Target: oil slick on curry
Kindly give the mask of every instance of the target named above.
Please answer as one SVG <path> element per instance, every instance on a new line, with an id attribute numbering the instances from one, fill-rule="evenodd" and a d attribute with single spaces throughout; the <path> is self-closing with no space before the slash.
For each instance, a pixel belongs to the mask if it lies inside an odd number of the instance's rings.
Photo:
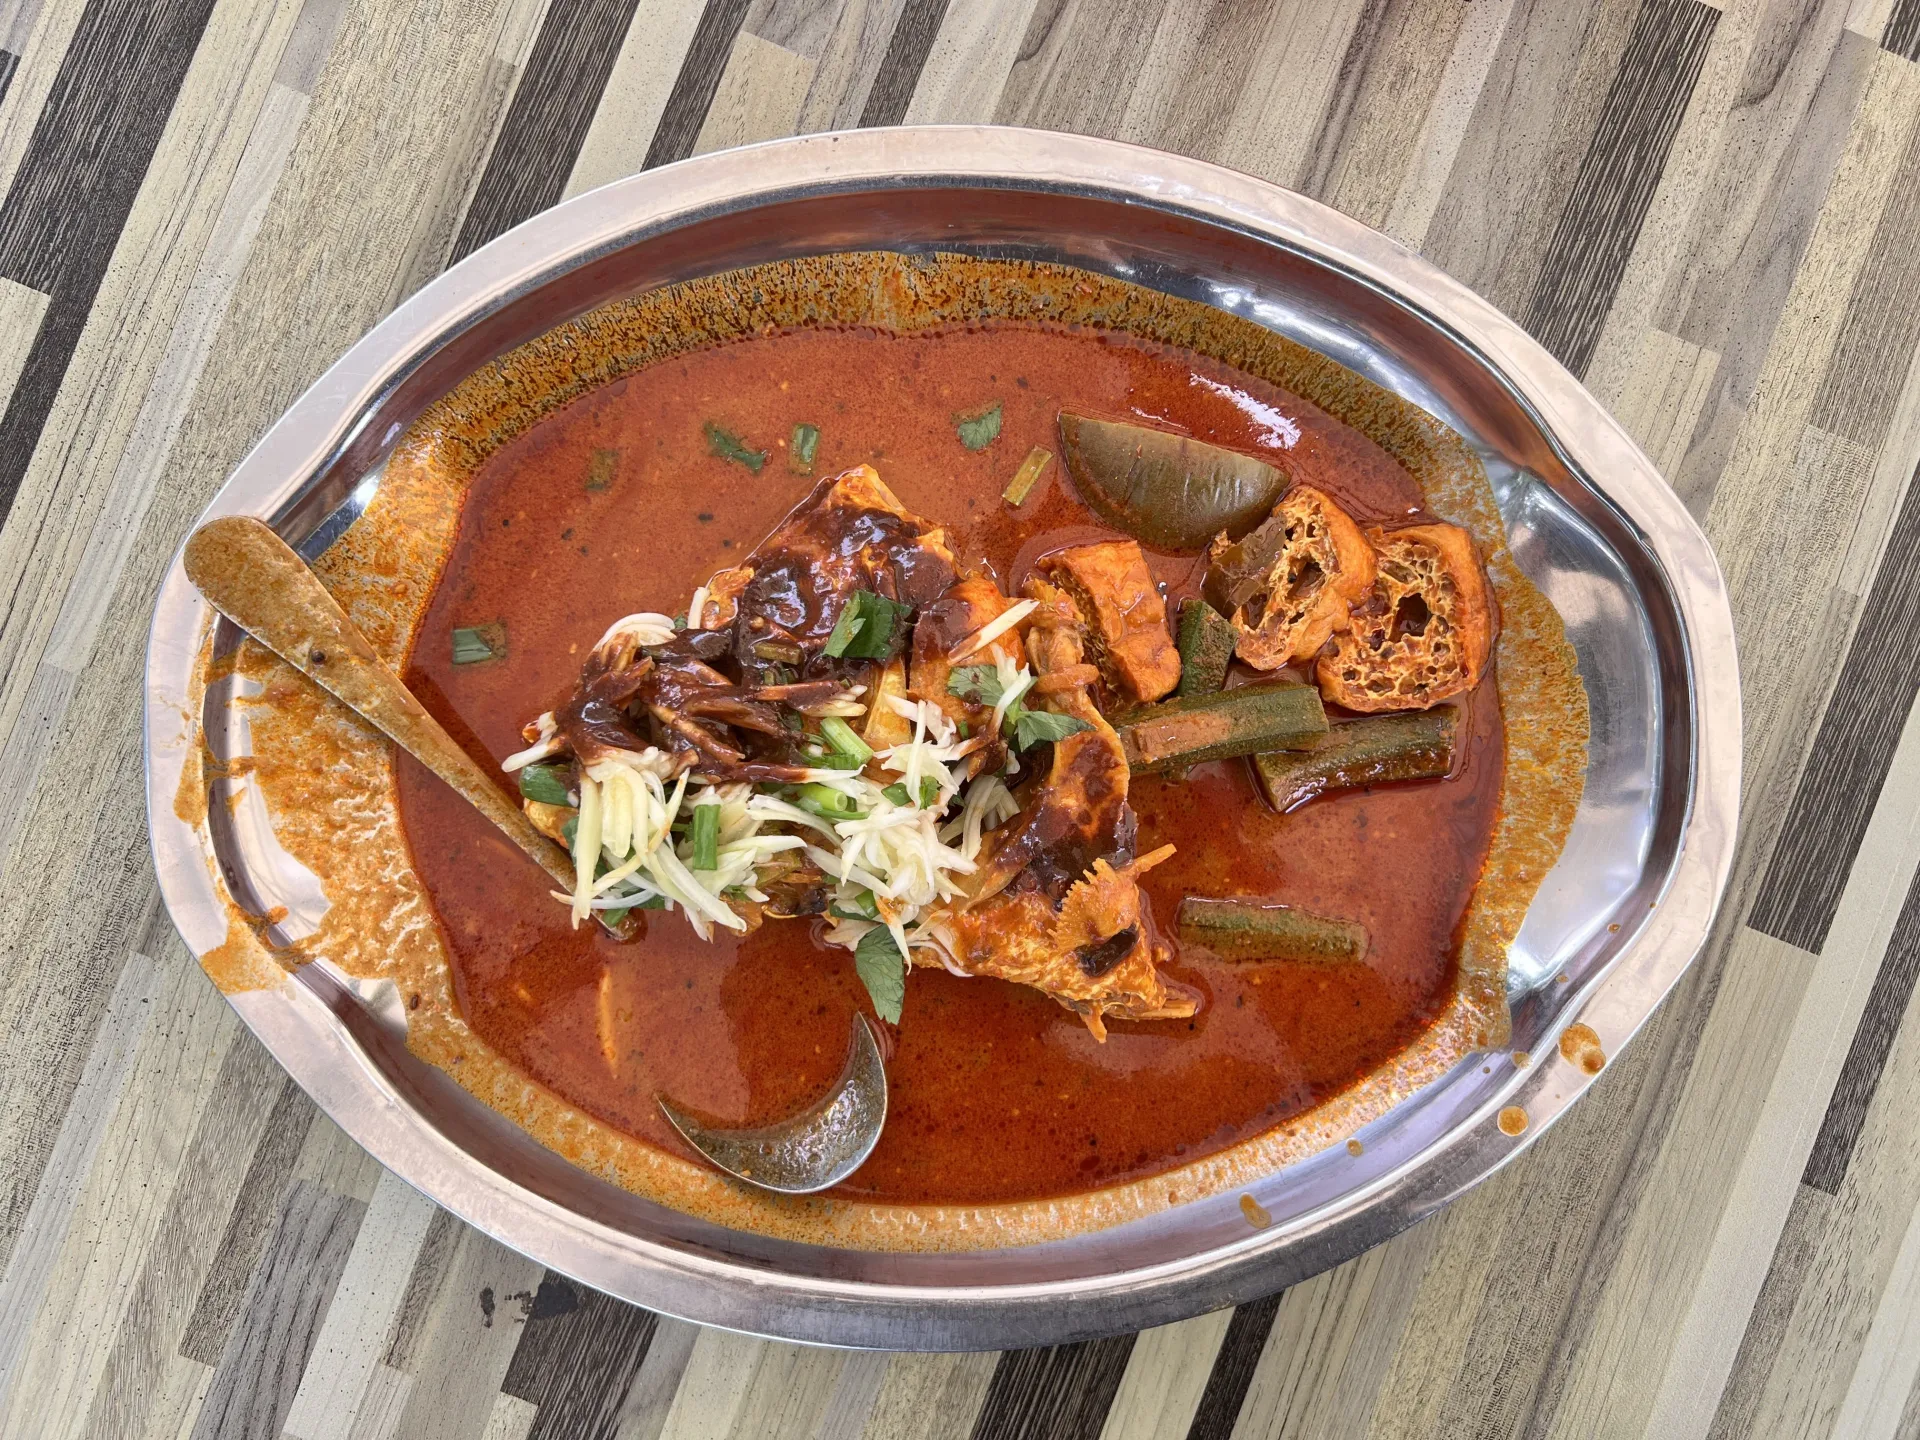
<path id="1" fill-rule="evenodd" d="M 322 568 L 355 619 L 379 621 L 415 692 L 575 858 L 576 887 L 561 895 L 426 773 L 288 691 L 255 722 L 256 749 L 345 748 L 377 818 L 349 854 L 314 821 L 315 783 L 267 760 L 260 776 L 291 851 L 355 900 L 303 947 L 413 993 L 409 1045 L 570 1158 L 640 1192 L 732 1225 L 850 1245 L 938 1248 L 1044 1240 L 1221 1191 L 1337 1141 L 1505 1030 L 1504 951 L 1569 827 L 1584 764 L 1585 703 L 1557 615 L 1511 563 L 1483 474 L 1444 426 L 1325 360 L 1232 317 L 1071 269 L 864 254 L 770 266 L 613 304 L 495 362 L 416 425 L 373 504 Z M 787 1201 L 745 1193 L 690 1159 L 651 1104 L 660 1089 L 727 1123 L 755 1124 L 801 1107 L 832 1080 L 856 1009 L 888 1022 L 890 1124 L 870 1162 L 826 1197 Z"/>

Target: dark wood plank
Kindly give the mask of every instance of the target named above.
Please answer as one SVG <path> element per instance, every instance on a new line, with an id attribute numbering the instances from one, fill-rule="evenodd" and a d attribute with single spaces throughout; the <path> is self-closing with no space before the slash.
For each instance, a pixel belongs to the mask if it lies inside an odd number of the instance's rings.
<path id="1" fill-rule="evenodd" d="M 11 508 L 113 252 L 211 11 L 214 0 L 91 0 L 82 13 L 0 211 L 0 276 L 50 295 L 47 311 L 0 425 L 0 521 Z"/>
<path id="2" fill-rule="evenodd" d="M 449 258 L 450 265 L 560 199 L 636 9 L 639 0 L 552 0 Z"/>
<path id="3" fill-rule="evenodd" d="M 1920 62 L 1920 0 L 1896 0 L 1881 39 L 1882 47 L 1915 62 Z"/>
<path id="4" fill-rule="evenodd" d="M 708 0 L 655 132 L 642 168 L 651 168 L 687 158 L 691 154 L 752 0 Z"/>
<path id="5" fill-rule="evenodd" d="M 973 1440 L 1094 1440 L 1099 1435 L 1126 1368 L 1136 1337 L 1129 1334 L 1070 1345 L 1007 1352 L 1001 1355 L 971 1434 Z"/>
<path id="6" fill-rule="evenodd" d="M 0 104 L 4 104 L 11 81 L 18 67 L 19 57 L 11 52 L 0 50 Z"/>
<path id="7" fill-rule="evenodd" d="M 500 1389 L 539 1407 L 528 1440 L 611 1440 L 619 1413 L 653 1336 L 656 1320 L 653 1314 L 548 1271 L 535 1294 L 504 1297 L 497 1303 L 518 1303 L 526 1307 L 526 1324 Z"/>
<path id="8" fill-rule="evenodd" d="M 252 1157 L 178 1350 L 181 1355 L 212 1365 L 219 1363 L 233 1325 L 245 1302 L 251 1278 L 272 1228 L 276 1210 L 317 1110 L 289 1077 L 281 1076 L 280 1093 L 268 1118 L 262 1140 Z"/>
<path id="9" fill-rule="evenodd" d="M 1523 324 L 1571 370 L 1582 374 L 1592 356 L 1711 43 L 1719 12 L 1695 0 L 1643 0 L 1592 138 L 1556 226 L 1522 320 Z"/>
<path id="10" fill-rule="evenodd" d="M 1817 954 L 1823 945 L 1920 683 L 1920 520 L 1920 482 L 1910 481 L 1850 646 L 1747 923 L 1765 933 Z"/>
<path id="11" fill-rule="evenodd" d="M 292 1187 L 238 1323 L 234 1326 L 192 1433 L 192 1440 L 244 1440 L 279 1435 L 366 1208 L 361 1201 L 332 1194 L 312 1182 L 300 1181 Z"/>
<path id="12" fill-rule="evenodd" d="M 861 112 L 860 125 L 866 127 L 898 125 L 904 120 L 914 91 L 948 9 L 948 0 L 907 0 L 891 36 L 879 69 Z"/>
<path id="13" fill-rule="evenodd" d="M 1187 1435 L 1187 1440 L 1227 1440 L 1231 1435 L 1278 1312 L 1282 1297 L 1281 1293 L 1238 1306 L 1232 1316 Z"/>
<path id="14" fill-rule="evenodd" d="M 1915 876 L 1897 920 L 1804 1171 L 1801 1183 L 1830 1195 L 1837 1194 L 1898 1031 L 1908 1011 L 1920 970 L 1920 876 Z"/>

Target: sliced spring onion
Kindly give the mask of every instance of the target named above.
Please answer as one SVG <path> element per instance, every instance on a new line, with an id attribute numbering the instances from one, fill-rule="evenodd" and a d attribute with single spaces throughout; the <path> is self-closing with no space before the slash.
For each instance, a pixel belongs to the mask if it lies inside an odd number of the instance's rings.
<path id="1" fill-rule="evenodd" d="M 518 770 L 518 785 L 523 798 L 542 803 L 563 806 L 571 804 L 562 766 L 528 765 Z"/>
<path id="2" fill-rule="evenodd" d="M 872 758 L 874 751 L 852 728 L 845 719 L 835 716 L 829 716 L 821 720 L 821 733 L 836 756 L 852 757 L 857 763 L 855 767 L 834 766 L 833 768 L 856 768 Z"/>
<path id="3" fill-rule="evenodd" d="M 502 657 L 507 653 L 507 638 L 504 622 L 494 621 L 479 626 L 455 628 L 451 634 L 451 663 L 458 665 L 479 663 Z"/>
<path id="4" fill-rule="evenodd" d="M 976 412 L 955 415 L 954 424 L 961 443 L 972 452 L 982 450 L 1000 435 L 1002 424 L 1002 404 L 996 400 L 991 406 Z"/>
<path id="5" fill-rule="evenodd" d="M 688 865 L 692 871 L 712 871 L 718 868 L 718 840 L 720 825 L 720 805 L 712 803 L 694 805 L 690 829 L 691 855 Z"/>
<path id="6" fill-rule="evenodd" d="M 830 820 L 856 819 L 863 813 L 852 796 L 825 784 L 810 782 L 800 786 L 794 802 L 809 812 Z"/>
<path id="7" fill-rule="evenodd" d="M 618 449 L 598 448 L 593 451 L 584 488 L 590 492 L 603 492 L 610 488 L 618 466 L 619 454 Z"/>
<path id="8" fill-rule="evenodd" d="M 756 658 L 772 662 L 779 662 L 791 665 L 801 664 L 805 658 L 804 652 L 800 646 L 785 641 L 773 640 L 762 640 L 754 643 L 751 648 L 753 654 Z"/>
<path id="9" fill-rule="evenodd" d="M 766 451 L 752 449 L 736 435 L 711 421 L 706 421 L 703 427 L 710 453 L 720 458 L 741 464 L 757 475 L 761 471 L 769 457 Z"/>
<path id="10" fill-rule="evenodd" d="M 1052 458 L 1052 452 L 1043 447 L 1035 446 L 1029 452 L 1003 493 L 1003 500 L 1017 508 L 1023 504 L 1043 474 Z"/>
<path id="11" fill-rule="evenodd" d="M 793 427 L 790 439 L 788 460 L 790 469 L 803 474 L 811 471 L 816 455 L 820 432 L 816 426 L 800 422 Z"/>
<path id="12" fill-rule="evenodd" d="M 875 921 L 880 918 L 875 898 L 870 890 L 861 889 L 842 896 L 833 904 L 829 906 L 829 914 L 836 918 Z"/>

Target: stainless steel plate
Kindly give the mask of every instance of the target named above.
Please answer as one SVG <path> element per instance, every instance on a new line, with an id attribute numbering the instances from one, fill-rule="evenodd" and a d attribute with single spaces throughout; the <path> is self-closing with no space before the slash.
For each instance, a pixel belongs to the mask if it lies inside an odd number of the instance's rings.
<path id="1" fill-rule="evenodd" d="M 206 514 L 260 514 L 311 556 L 333 541 L 373 492 L 386 453 L 416 415 L 480 364 L 618 295 L 771 259 L 851 249 L 940 249 L 1059 260 L 1216 305 L 1300 340 L 1445 418 L 1486 459 L 1519 562 L 1564 615 L 1593 704 L 1587 791 L 1564 855 L 1534 903 L 1511 957 L 1515 1045 L 1541 1057 L 1528 1069 L 1468 1062 L 1363 1131 L 1364 1155 L 1322 1154 L 1250 1187 L 1273 1222 L 1252 1230 L 1233 1193 L 1070 1242 L 945 1256 L 860 1253 L 786 1243 L 717 1228 L 638 1199 L 571 1167 L 406 1053 L 399 1009 L 316 963 L 279 989 L 236 996 L 238 1013 L 322 1108 L 387 1167 L 503 1242 L 605 1291 L 696 1321 L 793 1339 L 864 1347 L 982 1349 L 1050 1343 L 1159 1324 L 1270 1292 L 1357 1254 L 1446 1203 L 1518 1154 L 1592 1081 L 1556 1054 L 1555 1037 L 1578 1017 L 1616 1054 L 1703 945 L 1730 866 L 1739 781 L 1740 705 L 1730 608 L 1707 540 L 1637 446 L 1564 369 L 1502 313 L 1388 239 L 1311 201 L 1227 170 L 1143 149 L 1081 137 L 995 128 L 916 128 L 815 136 L 697 158 L 619 182 L 542 214 L 467 259 L 403 304 L 331 368 L 243 460 Z M 196 722 L 220 745 L 244 745 L 238 714 L 215 693 L 203 714 L 183 719 L 206 609 L 175 563 L 158 598 L 147 663 L 147 801 L 160 885 L 175 922 L 197 953 L 225 938 L 208 852 L 236 891 L 289 905 L 295 927 L 325 898 L 302 894 L 259 815 L 208 831 L 176 819 L 173 800 Z M 1524 1104 L 1532 1125 L 1515 1140 L 1492 1117 L 1507 1104 Z"/>

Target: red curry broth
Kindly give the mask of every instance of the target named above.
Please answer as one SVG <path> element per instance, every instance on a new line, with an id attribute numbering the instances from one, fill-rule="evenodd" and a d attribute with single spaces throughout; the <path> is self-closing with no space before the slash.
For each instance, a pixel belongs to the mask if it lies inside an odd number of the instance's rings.
<path id="1" fill-rule="evenodd" d="M 1032 445 L 1057 451 L 1060 410 L 1142 419 L 1272 459 L 1295 479 L 1325 490 L 1365 523 L 1406 524 L 1423 514 L 1413 479 L 1373 443 L 1305 401 L 1196 356 L 1094 331 L 992 324 L 920 337 L 812 330 L 751 339 L 659 365 L 584 397 L 494 455 L 474 481 L 457 541 L 418 637 L 408 680 L 430 709 L 489 767 L 522 745 L 519 726 L 568 694 L 587 651 L 611 621 L 639 609 L 679 612 L 696 585 L 749 552 L 813 483 L 789 469 L 783 440 L 798 422 L 820 427 L 815 476 L 870 462 L 910 509 L 946 527 L 956 553 L 1015 591 L 1035 556 L 1084 539 L 1109 538 L 1055 466 L 1017 512 L 999 494 Z M 1365 923 L 1372 945 L 1365 965 L 1230 964 L 1179 946 L 1165 973 L 1205 995 L 1193 1020 L 1114 1024 L 1101 1046 L 1076 1016 L 1032 989 L 920 967 L 911 973 L 890 1076 L 890 1121 L 874 1157 L 836 1193 L 888 1201 L 988 1202 L 1068 1194 L 1169 1169 L 1260 1133 L 1350 1085 L 1420 1034 L 1449 993 L 1459 923 L 1491 837 L 1502 766 L 1498 703 L 1490 679 L 1470 700 L 1464 761 L 1448 781 L 1330 797 L 1283 818 L 1263 804 L 1244 760 L 1197 766 L 1183 781 L 1134 780 L 1141 852 L 1171 840 L 1179 851 L 1144 882 L 1166 932 L 1184 893 L 1268 898 Z M 451 792 L 403 756 L 398 783 L 406 834 L 448 940 L 462 1013 L 489 1045 L 573 1104 L 648 1142 L 689 1155 L 653 1105 L 658 1092 L 727 1123 L 764 1123 L 811 1101 L 834 1079 L 862 992 L 850 954 L 816 941 L 814 922 L 782 921 L 701 943 L 679 914 L 651 914 L 640 943 L 616 944 L 590 925 L 576 931 L 542 875 Z M 498 621 L 508 630 L 505 659 L 455 667 L 451 629 Z M 760 474 L 708 453 L 707 419 L 772 453 Z M 1002 433 L 979 453 L 959 444 L 952 417 L 1001 403 Z M 1202 562 L 1191 556 L 1149 556 L 1172 601 L 1198 590 Z M 622 1051 L 611 1071 L 596 1028 L 603 974 L 619 1021 Z"/>

